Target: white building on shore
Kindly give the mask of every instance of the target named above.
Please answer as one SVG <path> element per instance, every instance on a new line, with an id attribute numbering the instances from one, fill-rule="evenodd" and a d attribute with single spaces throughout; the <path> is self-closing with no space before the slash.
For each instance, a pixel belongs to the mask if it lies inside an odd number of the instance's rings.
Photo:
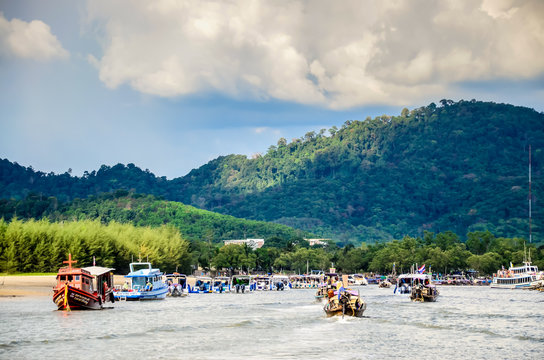
<path id="1" fill-rule="evenodd" d="M 305 239 L 309 244 L 310 246 L 319 245 L 325 246 L 329 245 L 323 240 L 330 240 L 328 239 Z"/>
<path id="2" fill-rule="evenodd" d="M 243 245 L 241 244 L 246 244 L 254 250 L 260 248 L 264 245 L 264 239 L 247 239 L 243 240 L 226 240 L 224 241 L 224 245 L 234 244 Z"/>

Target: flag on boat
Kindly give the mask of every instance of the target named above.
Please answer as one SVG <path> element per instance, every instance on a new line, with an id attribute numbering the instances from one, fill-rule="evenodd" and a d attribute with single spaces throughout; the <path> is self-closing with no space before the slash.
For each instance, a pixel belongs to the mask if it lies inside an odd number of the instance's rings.
<path id="1" fill-rule="evenodd" d="M 422 265 L 422 266 L 418 268 L 418 273 L 424 273 L 425 269 L 425 264 Z"/>

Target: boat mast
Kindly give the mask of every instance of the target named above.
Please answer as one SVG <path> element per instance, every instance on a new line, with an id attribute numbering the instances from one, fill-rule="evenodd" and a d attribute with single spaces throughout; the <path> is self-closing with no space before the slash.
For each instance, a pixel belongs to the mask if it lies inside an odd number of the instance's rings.
<path id="1" fill-rule="evenodd" d="M 69 253 L 69 260 L 67 261 L 63 261 L 63 263 L 67 263 L 68 264 L 68 268 L 70 272 L 72 269 L 72 264 L 77 262 L 77 260 L 72 260 L 71 253 Z"/>
<path id="2" fill-rule="evenodd" d="M 529 238 L 531 244 L 532 242 L 532 203 L 531 184 L 531 146 L 529 143 L 529 200 L 528 198 L 529 206 Z"/>

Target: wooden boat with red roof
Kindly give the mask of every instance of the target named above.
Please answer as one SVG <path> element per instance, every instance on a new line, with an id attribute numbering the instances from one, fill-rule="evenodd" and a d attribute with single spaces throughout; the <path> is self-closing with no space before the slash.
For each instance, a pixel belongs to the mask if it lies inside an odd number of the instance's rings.
<path id="1" fill-rule="evenodd" d="M 74 310 L 85 309 L 98 310 L 103 308 L 103 304 L 108 301 L 114 302 L 113 289 L 113 275 L 111 271 L 115 269 L 94 266 L 85 268 L 73 268 L 72 265 L 77 260 L 72 260 L 70 253 L 69 260 L 63 262 L 69 265 L 59 269 L 56 279 L 57 283 L 53 290 L 53 301 L 57 306 L 59 310 Z"/>

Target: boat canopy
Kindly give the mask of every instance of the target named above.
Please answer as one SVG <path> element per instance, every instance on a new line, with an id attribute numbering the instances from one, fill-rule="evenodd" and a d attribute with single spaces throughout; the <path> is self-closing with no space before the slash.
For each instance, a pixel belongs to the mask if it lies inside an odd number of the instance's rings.
<path id="1" fill-rule="evenodd" d="M 187 278 L 187 275 L 179 273 L 174 273 L 172 274 L 168 274 L 164 275 L 168 278 L 170 277 L 171 278 Z"/>
<path id="2" fill-rule="evenodd" d="M 398 280 L 406 278 L 407 279 L 418 279 L 422 280 L 429 279 L 432 277 L 428 274 L 419 274 L 413 273 L 415 274 L 402 274 L 398 276 Z"/>
<path id="3" fill-rule="evenodd" d="M 112 271 L 116 269 L 112 268 L 108 268 L 96 266 L 92 266 L 83 268 L 82 269 L 87 271 L 93 276 L 99 276 Z"/>
<path id="4" fill-rule="evenodd" d="M 348 293 L 351 295 L 355 296 L 359 296 L 359 292 L 354 290 L 348 289 L 344 289 L 343 292 Z M 338 295 L 339 291 L 337 290 L 335 290 L 334 293 L 334 295 Z"/>

